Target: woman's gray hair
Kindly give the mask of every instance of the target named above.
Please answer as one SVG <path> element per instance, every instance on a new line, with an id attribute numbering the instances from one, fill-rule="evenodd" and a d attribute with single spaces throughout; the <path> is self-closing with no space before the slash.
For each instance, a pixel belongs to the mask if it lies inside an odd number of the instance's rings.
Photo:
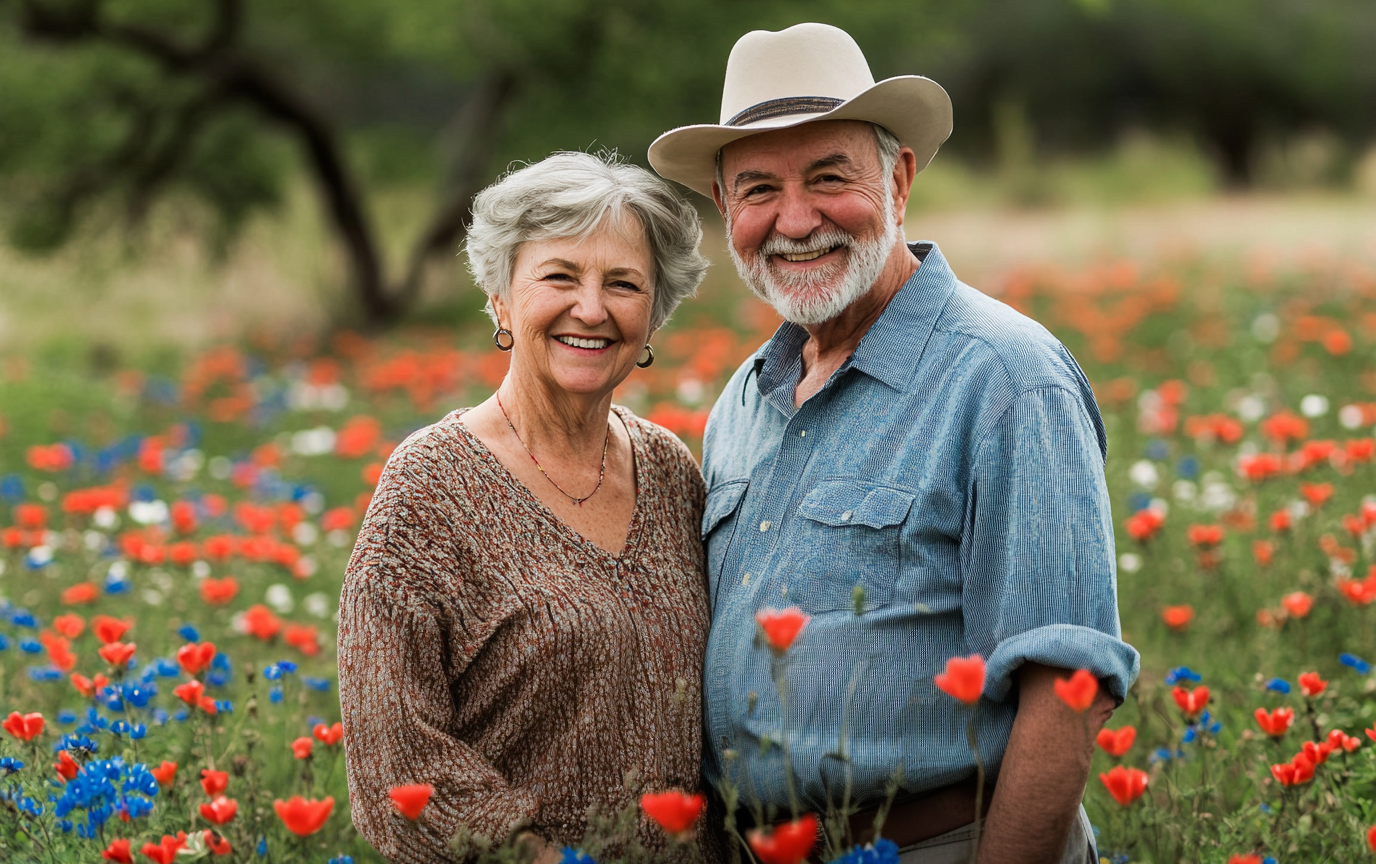
<path id="1" fill-rule="evenodd" d="M 513 267 L 522 243 L 553 239 L 585 239 L 611 219 L 613 225 L 633 215 L 643 231 L 654 261 L 651 330 L 659 329 L 682 300 L 694 293 L 705 275 L 709 262 L 698 252 L 703 232 L 698 213 L 683 197 L 649 171 L 623 161 L 616 153 L 558 152 L 540 161 L 509 172 L 474 198 L 472 222 L 465 243 L 470 273 L 489 298 L 487 313 L 496 320 L 490 298 L 497 296 L 509 301 Z"/>

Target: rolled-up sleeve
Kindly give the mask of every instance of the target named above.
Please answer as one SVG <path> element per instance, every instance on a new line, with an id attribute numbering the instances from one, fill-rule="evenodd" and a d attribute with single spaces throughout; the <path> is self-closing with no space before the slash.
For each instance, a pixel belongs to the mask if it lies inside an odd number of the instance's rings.
<path id="1" fill-rule="evenodd" d="M 1001 702 L 1010 692 L 1013 671 L 1026 661 L 1070 669 L 1085 668 L 1097 676 L 1114 699 L 1121 701 L 1139 672 L 1139 653 L 1120 638 L 1111 511 L 1104 476 L 1104 454 L 1089 412 L 1080 395 L 1062 387 L 1048 387 L 1020 393 L 1004 411 L 977 447 L 961 551 L 963 575 L 962 599 L 967 645 L 987 658 L 986 697 Z"/>

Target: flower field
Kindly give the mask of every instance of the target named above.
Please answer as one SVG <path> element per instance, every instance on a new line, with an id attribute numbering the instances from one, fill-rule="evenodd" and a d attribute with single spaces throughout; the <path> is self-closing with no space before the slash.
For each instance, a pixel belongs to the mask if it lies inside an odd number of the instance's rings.
<path id="1" fill-rule="evenodd" d="M 345 332 L 325 341 L 253 342 L 96 373 L 74 359 L 0 356 L 0 718 L 0 861 L 377 861 L 349 823 L 334 660 L 338 591 L 352 541 L 385 458 L 407 434 L 453 408 L 479 402 L 502 379 L 506 360 L 481 333 L 427 329 L 373 340 Z M 1376 467 L 1376 272 L 1358 262 L 1319 261 L 1285 272 L 1254 262 L 1212 263 L 1190 259 L 1147 270 L 1128 263 L 1014 273 L 996 288 L 999 297 L 1038 319 L 1070 347 L 1094 383 L 1110 436 L 1108 475 L 1118 533 L 1120 607 L 1125 637 L 1143 653 L 1142 677 L 1099 741 L 1087 802 L 1103 856 L 1114 861 L 1356 861 L 1371 857 L 1376 811 Z M 697 446 L 707 411 L 726 377 L 772 330 L 775 318 L 754 300 L 710 295 L 689 303 L 656 342 L 657 364 L 632 376 L 618 399 Z M 399 789 L 397 819 L 422 813 L 425 791 Z"/>

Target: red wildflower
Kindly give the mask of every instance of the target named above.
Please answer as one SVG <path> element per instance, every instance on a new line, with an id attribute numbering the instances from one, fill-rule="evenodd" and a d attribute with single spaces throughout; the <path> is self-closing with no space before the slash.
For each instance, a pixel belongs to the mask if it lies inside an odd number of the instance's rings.
<path id="1" fill-rule="evenodd" d="M 1161 529 L 1165 521 L 1165 515 L 1155 508 L 1147 507 L 1134 514 L 1124 522 L 1125 529 L 1131 538 L 1139 542 L 1145 542 L 1150 539 Z"/>
<path id="2" fill-rule="evenodd" d="M 209 666 L 217 654 L 217 650 L 214 644 L 210 642 L 184 644 L 176 653 L 176 658 L 185 673 L 192 676 L 197 675 Z"/>
<path id="3" fill-rule="evenodd" d="M 1221 525 L 1196 525 L 1189 526 L 1187 533 L 1187 539 L 1192 545 L 1204 549 L 1211 548 L 1221 543 L 1224 537 L 1224 531 Z"/>
<path id="4" fill-rule="evenodd" d="M 195 505 L 188 501 L 178 500 L 173 503 L 170 510 L 171 520 L 176 531 L 180 534 L 190 534 L 197 528 L 197 521 Z"/>
<path id="5" fill-rule="evenodd" d="M 14 511 L 15 524 L 22 528 L 29 529 L 41 529 L 46 527 L 48 518 L 48 509 L 42 505 L 30 503 L 22 503 L 15 506 Z"/>
<path id="6" fill-rule="evenodd" d="M 312 755 L 313 749 L 313 740 L 309 737 L 302 736 L 291 742 L 290 747 L 295 758 L 299 760 L 306 759 Z"/>
<path id="7" fill-rule="evenodd" d="M 90 604 L 99 598 L 99 591 L 96 585 L 90 582 L 82 582 L 65 589 L 60 596 L 61 602 L 65 605 Z"/>
<path id="8" fill-rule="evenodd" d="M 215 856 L 225 856 L 231 854 L 232 850 L 231 845 L 227 839 L 211 830 L 205 830 L 203 834 L 203 839 L 206 846 Z"/>
<path id="9" fill-rule="evenodd" d="M 1137 734 L 1135 727 L 1128 725 L 1116 730 L 1105 728 L 1100 730 L 1096 737 L 1096 744 L 1112 757 L 1118 758 L 1124 755 L 1133 745 Z"/>
<path id="10" fill-rule="evenodd" d="M 145 843 L 141 849 L 142 854 L 158 864 L 174 864 L 178 851 L 186 846 L 186 836 L 184 832 L 178 832 L 178 836 L 164 835 L 158 844 Z"/>
<path id="11" fill-rule="evenodd" d="M 1273 512 L 1269 518 L 1269 523 L 1272 530 L 1278 532 L 1289 530 L 1292 526 L 1292 520 L 1289 511 L 1285 510 Z"/>
<path id="12" fill-rule="evenodd" d="M 1238 471 L 1249 480 L 1259 482 L 1278 475 L 1284 470 L 1284 463 L 1278 455 L 1270 453 L 1261 453 L 1253 455 L 1243 455 L 1238 457 Z"/>
<path id="13" fill-rule="evenodd" d="M 227 535 L 216 535 L 208 538 L 203 542 L 203 551 L 207 557 L 217 561 L 224 561 L 233 555 L 236 548 L 234 537 Z"/>
<path id="14" fill-rule="evenodd" d="M 1339 749 L 1349 753 L 1354 751 L 1361 746 L 1361 740 L 1352 736 L 1347 736 L 1346 733 L 1339 729 L 1332 729 L 1328 736 L 1327 743 L 1331 750 L 1335 751 Z"/>
<path id="15" fill-rule="evenodd" d="M 1367 833 L 1367 841 L 1369 846 L 1373 852 L 1376 852 L 1376 826 L 1372 826 Z"/>
<path id="16" fill-rule="evenodd" d="M 1333 495 L 1333 485 L 1329 483 L 1301 483 L 1300 488 L 1301 495 L 1315 507 L 1319 507 Z"/>
<path id="17" fill-rule="evenodd" d="M 199 811 L 201 816 L 214 825 L 223 825 L 233 819 L 237 812 L 237 801 L 219 794 L 209 803 L 199 805 Z"/>
<path id="18" fill-rule="evenodd" d="M 1106 773 L 1100 773 L 1099 778 L 1110 794 L 1121 806 L 1127 807 L 1140 797 L 1145 791 L 1148 781 L 1148 776 L 1144 770 L 1117 765 Z"/>
<path id="19" fill-rule="evenodd" d="M 208 605 L 221 605 L 230 601 L 236 596 L 239 590 L 239 584 L 234 576 L 227 576 L 221 579 L 205 578 L 200 584 L 200 594 L 203 601 Z"/>
<path id="20" fill-rule="evenodd" d="M 1260 425 L 1261 430 L 1264 435 L 1283 446 L 1290 441 L 1305 438 L 1308 434 L 1308 425 L 1305 420 L 1287 411 L 1283 411 L 1262 421 Z"/>
<path id="21" fill-rule="evenodd" d="M 1253 543 L 1253 556 L 1258 565 L 1264 567 L 1269 565 L 1274 557 L 1275 547 L 1272 542 L 1264 540 L 1255 540 Z"/>
<path id="22" fill-rule="evenodd" d="M 685 834 L 699 817 L 703 809 L 705 801 L 704 796 L 700 794 L 689 795 L 682 792 L 670 790 L 662 793 L 641 795 L 640 805 L 644 812 L 654 819 L 667 834 L 676 836 Z"/>
<path id="23" fill-rule="evenodd" d="M 115 839 L 100 853 L 103 859 L 121 864 L 133 864 L 131 849 L 131 841 L 127 839 Z"/>
<path id="24" fill-rule="evenodd" d="M 1293 723 L 1294 717 L 1294 709 L 1287 707 L 1280 707 L 1269 713 L 1263 708 L 1257 708 L 1254 714 L 1255 719 L 1263 732 L 1270 737 L 1277 738 L 1283 736 Z"/>
<path id="25" fill-rule="evenodd" d="M 204 686 L 199 680 L 193 680 L 184 683 L 174 688 L 173 693 L 185 703 L 193 706 L 197 704 L 203 696 Z"/>
<path id="26" fill-rule="evenodd" d="M 85 625 L 84 619 L 72 613 L 57 616 L 53 621 L 53 628 L 68 639 L 75 639 L 83 632 Z"/>
<path id="27" fill-rule="evenodd" d="M 289 624 L 284 628 L 283 639 L 287 644 L 298 649 L 307 656 L 316 656 L 320 650 L 319 636 L 317 628 L 312 625 Z"/>
<path id="28" fill-rule="evenodd" d="M 17 712 L 12 712 L 0 726 L 11 735 L 19 740 L 27 742 L 32 740 L 43 732 L 45 724 L 44 716 L 38 712 L 21 715 Z"/>
<path id="29" fill-rule="evenodd" d="M 1298 681 L 1301 690 L 1304 695 L 1311 698 L 1322 694 L 1326 689 L 1328 682 L 1321 679 L 1317 672 L 1301 673 L 1298 677 Z"/>
<path id="30" fill-rule="evenodd" d="M 952 657 L 946 663 L 945 671 L 933 677 L 936 687 L 964 704 L 972 705 L 979 701 L 984 686 L 986 671 L 986 663 L 980 654 L 973 654 L 966 658 Z"/>
<path id="31" fill-rule="evenodd" d="M 1345 444 L 1346 457 L 1353 462 L 1369 462 L 1376 454 L 1376 440 L 1369 438 L 1347 440 Z"/>
<path id="32" fill-rule="evenodd" d="M 1082 713 L 1090 707 L 1098 693 L 1099 687 L 1099 681 L 1092 673 L 1085 669 L 1079 669 L 1068 679 L 1057 679 L 1054 683 L 1054 689 L 1057 696 L 1074 711 Z"/>
<path id="33" fill-rule="evenodd" d="M 1301 753 L 1311 761 L 1315 766 L 1320 765 L 1325 763 L 1330 755 L 1337 746 L 1326 740 L 1321 742 L 1317 742 L 1306 741 L 1301 746 Z"/>
<path id="34" fill-rule="evenodd" d="M 1210 695 L 1209 689 L 1205 686 L 1196 687 L 1192 692 L 1176 685 L 1172 691 L 1172 695 L 1180 708 L 1187 716 L 1194 716 L 1203 711 L 1209 701 Z"/>
<path id="35" fill-rule="evenodd" d="M 119 642 L 132 625 L 132 621 L 116 619 L 106 615 L 95 615 L 91 621 L 91 628 L 94 635 L 104 644 Z"/>
<path id="36" fill-rule="evenodd" d="M 323 723 L 317 723 L 312 730 L 312 734 L 315 739 L 328 746 L 333 746 L 339 743 L 343 736 L 342 724 L 338 722 L 331 725 L 327 725 Z"/>
<path id="37" fill-rule="evenodd" d="M 242 626 L 247 633 L 263 641 L 270 641 L 280 632 L 282 625 L 280 620 L 269 610 L 261 604 L 257 604 L 247 609 L 242 618 Z"/>
<path id="38" fill-rule="evenodd" d="M 148 769 L 161 788 L 171 784 L 174 780 L 176 772 L 178 767 L 177 763 L 169 761 L 163 761 L 160 766 Z"/>
<path id="39" fill-rule="evenodd" d="M 1191 605 L 1187 604 L 1168 606 L 1162 610 L 1162 620 L 1171 630 L 1182 631 L 1188 627 L 1195 614 Z"/>
<path id="40" fill-rule="evenodd" d="M 58 762 L 53 766 L 55 771 L 65 780 L 70 780 L 76 777 L 79 771 L 79 765 L 71 756 L 68 751 L 63 750 L 58 752 Z"/>
<path id="41" fill-rule="evenodd" d="M 300 796 L 292 796 L 288 801 L 274 800 L 274 808 L 279 818 L 288 829 L 299 836 L 308 836 L 320 830 L 331 813 L 335 802 L 332 796 L 322 800 L 304 799 Z"/>
<path id="42" fill-rule="evenodd" d="M 1376 580 L 1369 576 L 1363 580 L 1356 580 L 1344 578 L 1337 580 L 1336 586 L 1341 594 L 1350 602 L 1356 605 L 1369 605 L 1376 600 Z"/>
<path id="43" fill-rule="evenodd" d="M 1263 864 L 1262 856 L 1249 854 L 1247 855 L 1231 855 L 1227 864 Z"/>
<path id="44" fill-rule="evenodd" d="M 816 844 L 818 825 L 815 815 L 808 814 L 798 819 L 775 828 L 769 833 L 752 829 L 747 835 L 748 841 L 757 858 L 764 864 L 799 864 L 809 856 Z"/>
<path id="45" fill-rule="evenodd" d="M 321 529 L 327 533 L 338 530 L 347 530 L 353 526 L 355 519 L 355 513 L 351 507 L 338 507 L 327 511 L 321 516 Z"/>
<path id="46" fill-rule="evenodd" d="M 101 674 L 97 674 L 93 680 L 79 673 L 73 673 L 70 677 L 71 682 L 80 694 L 87 698 L 91 698 L 109 683 L 108 678 Z"/>
<path id="47" fill-rule="evenodd" d="M 786 652 L 810 619 L 796 607 L 790 607 L 784 610 L 764 609 L 756 613 L 756 621 L 771 649 L 778 653 Z"/>
<path id="48" fill-rule="evenodd" d="M 396 811 L 406 818 L 413 821 L 419 818 L 423 810 L 428 803 L 434 791 L 434 787 L 430 784 L 408 784 L 392 787 L 389 791 L 389 797 Z"/>
<path id="49" fill-rule="evenodd" d="M 1298 591 L 1285 595 L 1281 600 L 1282 606 L 1292 615 L 1297 618 L 1304 618 L 1310 613 L 1313 603 L 1313 597 L 1302 591 Z"/>
<path id="50" fill-rule="evenodd" d="M 116 668 L 124 668 L 136 652 L 136 643 L 128 643 L 112 642 L 101 647 L 97 653 L 112 666 Z"/>
<path id="51" fill-rule="evenodd" d="M 222 793 L 227 790 L 228 772 L 203 769 L 201 773 L 201 785 L 206 794 L 213 797 Z"/>

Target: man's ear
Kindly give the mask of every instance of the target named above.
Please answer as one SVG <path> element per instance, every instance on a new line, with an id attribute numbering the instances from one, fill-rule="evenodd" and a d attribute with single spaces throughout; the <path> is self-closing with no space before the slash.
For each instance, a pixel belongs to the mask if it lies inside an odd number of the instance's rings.
<path id="1" fill-rule="evenodd" d="M 724 221 L 726 216 L 722 191 L 715 180 L 712 185 L 712 199 Z"/>
<path id="2" fill-rule="evenodd" d="M 890 182 L 894 184 L 894 200 L 896 225 L 903 225 L 905 217 L 907 204 L 917 171 L 916 158 L 912 149 L 905 146 L 899 150 Z"/>

